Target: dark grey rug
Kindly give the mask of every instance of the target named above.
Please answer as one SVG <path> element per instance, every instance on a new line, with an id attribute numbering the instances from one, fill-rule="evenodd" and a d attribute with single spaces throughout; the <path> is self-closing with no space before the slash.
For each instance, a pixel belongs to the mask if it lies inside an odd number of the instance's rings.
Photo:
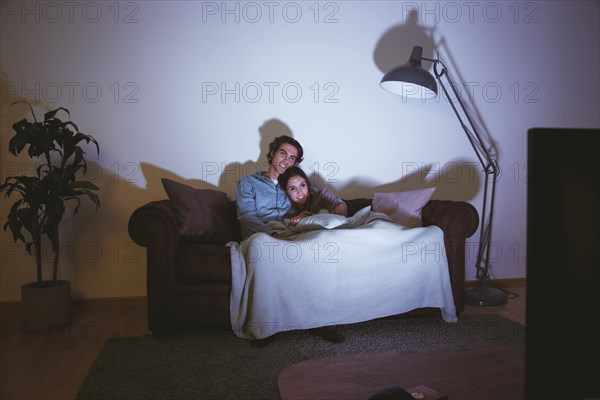
<path id="1" fill-rule="evenodd" d="M 442 349 L 454 349 L 501 345 L 524 345 L 525 327 L 496 315 L 461 316 L 458 323 L 446 323 L 438 316 L 384 319 L 355 324 L 336 326 L 335 330 L 347 337 L 343 343 L 332 343 L 305 331 L 294 331 L 277 334 L 263 347 L 257 347 L 229 332 L 201 332 L 193 334 L 180 334 L 162 338 L 155 338 L 151 336 L 111 339 L 107 341 L 88 373 L 77 395 L 77 399 L 195 399 L 278 399 L 277 378 L 280 371 L 291 364 L 315 358 L 365 353 Z"/>

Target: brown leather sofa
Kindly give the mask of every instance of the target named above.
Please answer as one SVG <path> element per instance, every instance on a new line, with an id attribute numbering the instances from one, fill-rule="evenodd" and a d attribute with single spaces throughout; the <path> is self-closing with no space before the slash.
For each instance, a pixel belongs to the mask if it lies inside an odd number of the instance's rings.
<path id="1" fill-rule="evenodd" d="M 231 266 L 229 248 L 223 244 L 229 240 L 240 241 L 241 237 L 240 226 L 236 216 L 236 201 L 226 200 L 225 207 L 229 225 L 229 237 L 221 238 L 218 243 L 209 243 L 180 235 L 181 228 L 178 224 L 177 211 L 172 200 L 165 199 L 148 203 L 135 210 L 129 219 L 129 233 L 134 242 L 147 249 L 147 301 L 149 330 L 158 337 L 177 331 L 204 329 L 231 329 L 229 303 L 231 284 Z M 465 240 L 477 230 L 479 219 L 476 209 L 468 203 L 459 201 L 430 200 L 422 210 L 423 226 L 436 225 L 443 230 L 453 293 L 457 314 L 464 310 Z M 371 203 L 370 199 L 346 200 L 350 215 Z"/>

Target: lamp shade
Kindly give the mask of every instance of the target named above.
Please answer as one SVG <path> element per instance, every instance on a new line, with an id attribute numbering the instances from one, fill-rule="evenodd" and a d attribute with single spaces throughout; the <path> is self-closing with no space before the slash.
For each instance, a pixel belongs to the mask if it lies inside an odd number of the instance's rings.
<path id="1" fill-rule="evenodd" d="M 410 58 L 408 62 L 391 70 L 384 75 L 379 85 L 388 92 L 405 97 L 423 97 L 421 98 L 434 97 L 437 93 L 437 84 L 435 78 L 426 70 L 421 66 L 422 54 L 422 46 L 414 46 Z"/>

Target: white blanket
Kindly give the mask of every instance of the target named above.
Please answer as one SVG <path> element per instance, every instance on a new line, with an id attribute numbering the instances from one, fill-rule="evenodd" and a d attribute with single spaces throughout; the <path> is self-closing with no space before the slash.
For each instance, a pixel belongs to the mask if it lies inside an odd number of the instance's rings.
<path id="1" fill-rule="evenodd" d="M 320 229 L 297 234 L 288 234 L 293 240 L 280 240 L 260 232 L 239 243 L 229 242 L 232 265 L 232 286 L 230 302 L 231 323 L 236 336 L 249 339 L 261 339 L 283 331 L 359 322 L 402 313 L 418 308 L 427 307 L 441 308 L 444 321 L 456 323 L 457 319 L 451 288 L 442 230 L 435 226 L 408 229 L 391 221 L 388 217 L 381 213 L 367 212 L 366 217 L 352 220 L 350 224 L 332 229 Z"/>

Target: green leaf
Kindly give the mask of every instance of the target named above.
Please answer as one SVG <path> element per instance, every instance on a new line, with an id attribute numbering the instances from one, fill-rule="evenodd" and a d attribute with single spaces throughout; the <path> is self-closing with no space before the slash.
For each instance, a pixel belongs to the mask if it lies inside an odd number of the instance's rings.
<path id="1" fill-rule="evenodd" d="M 63 107 L 60 107 L 56 109 L 48 112 L 44 114 L 44 120 L 47 121 L 53 119 L 57 112 L 61 111 L 62 110 L 66 112 L 69 117 L 70 117 L 70 113 L 69 110 Z"/>
<path id="2" fill-rule="evenodd" d="M 91 182 L 87 181 L 74 181 L 76 182 L 72 182 L 70 186 L 74 189 L 83 189 L 94 190 L 98 190 L 100 189 L 96 185 Z"/>

